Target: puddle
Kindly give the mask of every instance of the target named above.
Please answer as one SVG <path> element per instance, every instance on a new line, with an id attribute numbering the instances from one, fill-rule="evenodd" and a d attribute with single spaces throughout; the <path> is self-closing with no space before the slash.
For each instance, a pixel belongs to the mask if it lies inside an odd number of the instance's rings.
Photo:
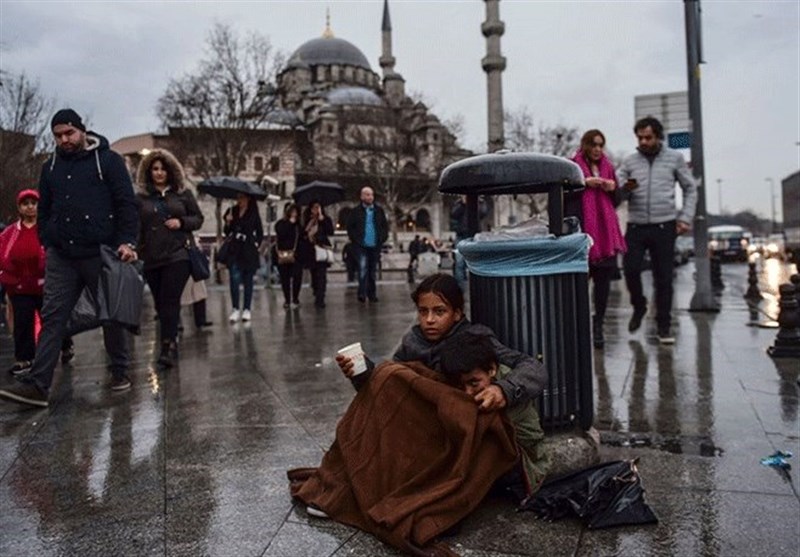
<path id="1" fill-rule="evenodd" d="M 658 434 L 637 434 L 609 432 L 601 432 L 600 436 L 602 445 L 616 447 L 639 447 L 656 449 L 672 453 L 708 457 L 718 457 L 724 455 L 724 449 L 715 445 L 710 438 L 699 436 L 666 436 Z"/>

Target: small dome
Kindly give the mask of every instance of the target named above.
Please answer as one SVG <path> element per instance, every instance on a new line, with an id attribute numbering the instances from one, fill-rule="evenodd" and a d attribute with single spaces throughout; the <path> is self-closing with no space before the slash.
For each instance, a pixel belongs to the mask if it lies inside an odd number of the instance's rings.
<path id="1" fill-rule="evenodd" d="M 363 68 L 371 71 L 370 65 L 364 54 L 353 44 L 343 39 L 332 37 L 323 37 L 310 40 L 303 44 L 292 54 L 287 63 L 286 68 L 305 68 L 316 65 L 329 65 L 334 64 L 349 65 Z"/>
<path id="2" fill-rule="evenodd" d="M 333 90 L 328 93 L 327 98 L 328 103 L 332 105 L 363 105 L 382 106 L 384 101 L 374 92 L 365 88 L 359 87 L 341 87 Z"/>
<path id="3" fill-rule="evenodd" d="M 303 126 L 302 122 L 294 112 L 284 109 L 277 109 L 270 112 L 265 118 L 267 123 L 275 125 L 293 127 Z"/>

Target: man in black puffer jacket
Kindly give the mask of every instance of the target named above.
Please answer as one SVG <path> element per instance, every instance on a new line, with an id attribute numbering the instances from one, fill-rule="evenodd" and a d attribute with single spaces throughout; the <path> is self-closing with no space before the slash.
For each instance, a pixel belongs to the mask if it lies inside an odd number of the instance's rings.
<path id="1" fill-rule="evenodd" d="M 110 150 L 107 139 L 86 130 L 81 118 L 73 109 L 63 109 L 56 113 L 50 123 L 57 147 L 55 153 L 43 164 L 39 186 L 38 220 L 41 240 L 47 254 L 41 333 L 33 366 L 30 372 L 20 377 L 20 383 L 0 391 L 0 396 L 30 405 L 44 407 L 48 406 L 48 396 L 67 323 L 75 305 L 85 287 L 96 289 L 101 270 L 100 245 L 112 246 L 124 262 L 136 260 L 135 241 L 138 235 L 138 213 L 130 176 L 121 156 Z M 119 326 L 109 325 L 104 327 L 105 348 L 110 357 L 111 389 L 116 391 L 127 390 L 131 385 L 127 372 L 129 361 L 129 334 Z"/>

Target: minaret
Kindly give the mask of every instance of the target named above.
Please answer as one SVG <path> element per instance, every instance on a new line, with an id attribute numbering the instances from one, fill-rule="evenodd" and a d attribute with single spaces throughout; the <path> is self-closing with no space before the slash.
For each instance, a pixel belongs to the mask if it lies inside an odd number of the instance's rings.
<path id="1" fill-rule="evenodd" d="M 395 59 L 392 54 L 392 40 L 390 16 L 388 4 L 388 0 L 384 0 L 384 5 L 382 25 L 382 54 L 379 60 L 379 64 L 383 70 L 383 78 L 394 73 Z"/>
<path id="2" fill-rule="evenodd" d="M 379 63 L 383 71 L 383 80 L 384 96 L 390 105 L 397 106 L 401 104 L 405 97 L 404 80 L 402 76 L 394 70 L 395 59 L 392 53 L 392 40 L 391 25 L 389 11 L 388 0 L 384 0 L 384 7 L 382 25 L 382 54 L 379 59 Z"/>
<path id="3" fill-rule="evenodd" d="M 486 6 L 486 21 L 481 24 L 482 34 L 486 37 L 487 49 L 487 54 L 482 60 L 482 66 L 487 75 L 488 113 L 488 139 L 487 148 L 490 153 L 504 148 L 504 132 L 502 92 L 502 73 L 506 66 L 506 59 L 501 55 L 500 38 L 504 32 L 504 24 L 499 18 L 499 0 L 485 0 Z"/>

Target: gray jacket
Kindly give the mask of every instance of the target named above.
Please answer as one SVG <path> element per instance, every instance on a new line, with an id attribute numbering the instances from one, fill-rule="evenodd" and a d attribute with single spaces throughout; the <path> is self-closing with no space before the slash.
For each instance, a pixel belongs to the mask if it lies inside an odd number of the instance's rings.
<path id="1" fill-rule="evenodd" d="M 668 148 L 662 145 L 661 149 L 652 160 L 638 151 L 628 156 L 617 171 L 620 199 L 628 201 L 629 212 L 627 221 L 634 224 L 656 224 L 676 220 L 691 224 L 694 216 L 697 200 L 697 187 L 685 160 L 680 152 Z M 681 211 L 677 211 L 675 200 L 675 184 L 677 180 L 683 191 L 683 205 Z M 629 178 L 637 179 L 638 186 L 635 190 L 629 191 L 622 187 Z"/>

